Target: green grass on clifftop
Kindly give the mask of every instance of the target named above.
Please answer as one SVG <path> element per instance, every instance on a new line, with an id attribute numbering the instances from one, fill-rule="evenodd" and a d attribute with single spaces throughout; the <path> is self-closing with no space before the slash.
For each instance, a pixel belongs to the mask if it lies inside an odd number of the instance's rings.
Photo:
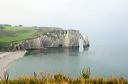
<path id="1" fill-rule="evenodd" d="M 37 32 L 37 30 L 32 27 L 20 27 L 16 26 L 6 27 L 6 26 L 2 29 L 0 29 L 0 42 L 7 42 L 18 41 L 27 39 L 33 37 L 33 34 Z"/>
<path id="2" fill-rule="evenodd" d="M 53 27 L 34 27 L 28 26 L 30 27 L 20 25 L 18 26 L 14 26 L 8 25 L 10 26 L 6 25 L 0 25 L 0 50 L 4 51 L 7 50 L 8 50 L 10 43 L 15 42 L 23 41 L 26 40 L 36 38 L 40 36 L 41 35 L 48 34 L 46 33 L 50 32 L 48 33 L 53 32 L 60 30 L 63 30 L 61 28 Z"/>
<path id="3" fill-rule="evenodd" d="M 51 27 L 42 27 L 38 28 L 32 27 L 18 26 L 2 26 L 2 29 L 0 26 L 0 42 L 9 42 L 20 41 L 33 38 L 39 36 L 39 34 L 43 34 L 51 31 L 58 30 L 57 28 Z"/>

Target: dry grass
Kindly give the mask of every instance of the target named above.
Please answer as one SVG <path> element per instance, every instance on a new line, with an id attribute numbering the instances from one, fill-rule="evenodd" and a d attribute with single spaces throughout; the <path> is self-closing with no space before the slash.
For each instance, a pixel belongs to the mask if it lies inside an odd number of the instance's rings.
<path id="1" fill-rule="evenodd" d="M 74 78 L 67 76 L 64 75 L 59 73 L 54 75 L 45 74 L 43 73 L 37 74 L 34 72 L 33 76 L 27 76 L 25 75 L 21 77 L 14 79 L 10 80 L 8 79 L 9 75 L 8 73 L 5 73 L 5 77 L 0 81 L 0 84 L 128 84 L 128 80 L 124 78 L 120 77 L 119 78 L 117 77 L 113 77 L 111 76 L 107 78 L 103 77 L 90 77 L 90 69 L 84 69 L 82 72 L 80 77 L 76 78 Z"/>

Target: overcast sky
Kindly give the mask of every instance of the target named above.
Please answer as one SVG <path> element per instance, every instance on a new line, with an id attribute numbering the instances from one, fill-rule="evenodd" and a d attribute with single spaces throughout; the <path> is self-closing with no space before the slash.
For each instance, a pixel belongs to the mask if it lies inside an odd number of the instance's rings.
<path id="1" fill-rule="evenodd" d="M 128 27 L 128 0 L 0 0 L 0 23 L 6 23 L 15 25 L 20 24 L 34 26 L 34 25 L 39 26 L 55 26 L 67 28 L 75 28 L 83 30 L 84 29 L 90 29 L 88 28 L 97 29 L 99 26 L 100 28 L 107 27 L 113 27 L 118 26 L 116 27 L 123 26 Z"/>

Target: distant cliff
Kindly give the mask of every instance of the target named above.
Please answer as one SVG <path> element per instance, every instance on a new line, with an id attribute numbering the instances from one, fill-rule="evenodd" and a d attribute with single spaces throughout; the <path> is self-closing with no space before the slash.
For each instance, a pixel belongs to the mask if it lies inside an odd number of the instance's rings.
<path id="1" fill-rule="evenodd" d="M 9 50 L 13 51 L 18 50 L 33 49 L 48 48 L 56 48 L 60 47 L 65 48 L 70 48 L 79 47 L 79 41 L 80 37 L 83 37 L 82 36 L 79 31 L 80 30 L 56 30 L 58 31 L 48 32 L 44 34 L 40 34 L 38 37 L 31 39 L 26 40 L 15 42 L 11 42 L 9 45 Z M 82 38 L 84 46 L 84 47 L 88 47 L 89 45 L 88 39 L 86 38 Z"/>

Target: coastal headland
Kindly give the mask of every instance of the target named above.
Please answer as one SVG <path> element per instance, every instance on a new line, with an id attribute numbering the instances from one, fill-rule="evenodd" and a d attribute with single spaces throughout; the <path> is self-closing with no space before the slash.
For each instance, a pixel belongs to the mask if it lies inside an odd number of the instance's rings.
<path id="1" fill-rule="evenodd" d="M 83 46 L 84 48 L 89 47 L 89 43 L 88 38 L 83 37 L 80 33 L 79 30 L 72 29 L 66 30 L 61 29 L 63 28 L 55 27 L 44 27 L 30 26 L 28 27 L 20 25 L 16 26 L 14 26 L 7 24 L 3 24 L 1 25 L 0 26 L 0 76 L 3 76 L 4 71 L 6 71 L 9 64 L 15 60 L 16 60 L 24 56 L 26 52 L 26 51 L 31 50 L 42 50 L 52 48 L 79 48 L 79 40 L 82 39 L 83 41 Z"/>
<path id="2" fill-rule="evenodd" d="M 83 42 L 83 46 L 84 48 L 89 47 L 89 42 L 87 36 L 83 37 L 79 30 L 72 29 L 66 30 L 61 29 L 63 28 L 53 27 L 26 27 L 19 25 L 21 26 L 12 26 L 8 25 L 4 25 L 0 27 L 0 51 L 14 51 L 21 50 L 34 49 L 51 48 L 79 48 L 79 41 L 81 38 Z"/>

